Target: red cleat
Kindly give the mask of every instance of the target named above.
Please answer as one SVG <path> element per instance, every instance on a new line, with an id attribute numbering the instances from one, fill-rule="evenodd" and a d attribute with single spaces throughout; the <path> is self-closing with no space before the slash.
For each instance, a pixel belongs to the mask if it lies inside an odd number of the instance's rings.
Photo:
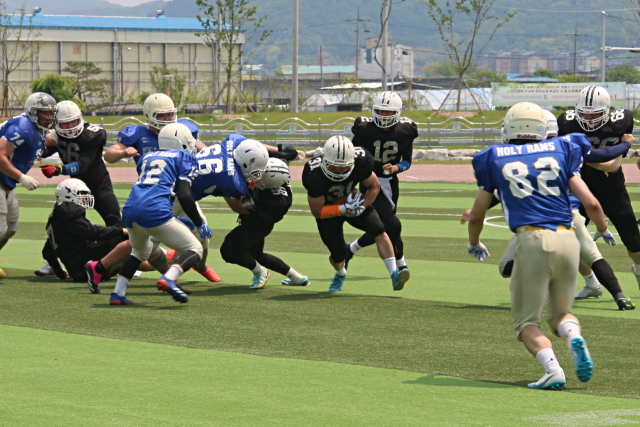
<path id="1" fill-rule="evenodd" d="M 193 270 L 195 271 L 204 277 L 210 282 L 221 282 L 222 280 L 210 266 L 207 266 L 206 270 L 205 271 L 201 271 L 196 267 L 194 265 Z"/>
<path id="2" fill-rule="evenodd" d="M 174 257 L 175 255 L 175 249 L 169 249 L 166 251 L 166 255 L 168 262 L 168 264 L 171 265 Z"/>

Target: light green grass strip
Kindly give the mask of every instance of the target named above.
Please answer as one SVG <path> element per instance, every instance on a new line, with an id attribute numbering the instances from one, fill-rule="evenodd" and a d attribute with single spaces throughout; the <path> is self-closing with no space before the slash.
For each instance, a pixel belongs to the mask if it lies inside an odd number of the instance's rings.
<path id="1" fill-rule="evenodd" d="M 448 377 L 335 363 L 273 358 L 77 335 L 5 326 L 0 326 L 0 357 L 6 365 L 0 372 L 0 410 L 3 426 L 170 425 L 198 426 L 203 425 L 238 426 L 276 425 L 285 426 L 316 425 L 355 426 L 446 426 L 477 425 L 510 426 L 531 425 L 531 417 L 569 417 L 582 411 L 624 410 L 640 412 L 640 404 L 637 400 L 529 390 L 498 383 L 471 381 Z"/>

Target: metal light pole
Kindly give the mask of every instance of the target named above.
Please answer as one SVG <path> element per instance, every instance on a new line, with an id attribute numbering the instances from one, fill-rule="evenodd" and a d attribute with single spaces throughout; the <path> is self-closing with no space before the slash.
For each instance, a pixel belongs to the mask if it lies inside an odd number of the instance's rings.
<path id="1" fill-rule="evenodd" d="M 291 108 L 291 112 L 296 113 L 298 112 L 298 10 L 299 0 L 294 0 L 293 23 L 293 53 L 292 76 L 292 91 Z"/>
<path id="2" fill-rule="evenodd" d="M 383 0 L 383 8 L 382 21 L 383 25 L 382 34 L 382 64 L 383 68 L 382 73 L 382 91 L 387 91 L 387 78 L 388 56 L 388 27 L 387 23 L 388 19 L 388 0 Z"/>
<path id="3" fill-rule="evenodd" d="M 163 79 L 164 78 L 166 82 L 165 87 L 165 94 L 168 96 L 170 96 L 170 82 L 173 77 L 173 75 L 163 75 Z"/>
<path id="4" fill-rule="evenodd" d="M 602 11 L 601 14 L 601 82 L 605 83 L 605 27 L 605 18 L 607 15 L 605 11 Z"/>

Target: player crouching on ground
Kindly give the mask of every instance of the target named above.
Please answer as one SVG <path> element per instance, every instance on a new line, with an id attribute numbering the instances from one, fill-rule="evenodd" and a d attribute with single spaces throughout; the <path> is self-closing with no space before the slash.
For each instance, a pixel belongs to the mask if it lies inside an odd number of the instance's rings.
<path id="1" fill-rule="evenodd" d="M 269 158 L 265 172 L 251 190 L 251 198 L 245 198 L 239 217 L 240 225 L 230 232 L 226 237 L 220 249 L 221 256 L 228 263 L 236 264 L 254 272 L 253 283 L 249 289 L 260 289 L 264 287 L 270 276 L 268 268 L 288 277 L 281 282 L 286 285 L 299 286 L 307 286 L 311 283 L 307 277 L 301 275 L 279 258 L 264 252 L 265 239 L 271 232 L 277 222 L 281 221 L 292 205 L 292 194 L 289 169 L 285 162 L 276 158 Z"/>
<path id="2" fill-rule="evenodd" d="M 328 291 L 335 292 L 341 291 L 346 277 L 345 260 L 347 253 L 344 240 L 343 227 L 345 222 L 358 229 L 374 236 L 380 257 L 383 259 L 391 277 L 393 290 L 401 290 L 409 277 L 409 271 L 397 269 L 393 246 L 384 230 L 384 226 L 372 204 L 380 190 L 380 185 L 373 169 L 373 157 L 363 148 L 355 148 L 348 138 L 341 136 L 330 137 L 325 144 L 323 154 L 310 160 L 304 167 L 302 178 L 303 184 L 308 192 L 308 201 L 312 214 L 315 218 L 322 241 L 330 251 L 329 261 L 336 271 L 334 278 Z M 364 196 L 355 190 L 358 184 L 363 184 L 368 190 Z"/>
<path id="3" fill-rule="evenodd" d="M 173 193 L 178 198 L 185 213 L 194 224 L 202 238 L 211 238 L 212 232 L 200 215 L 191 194 L 191 183 L 197 173 L 198 165 L 194 154 L 196 150 L 196 142 L 187 126 L 176 123 L 165 126 L 160 132 L 158 142 L 161 152 L 150 152 L 142 156 L 138 165 L 139 180 L 134 184 L 123 210 L 123 218 L 127 227 L 132 248 L 132 253 L 122 265 L 115 289 L 110 298 L 110 305 L 129 305 L 133 303 L 125 297 L 127 285 L 143 260 L 150 258 L 155 259 L 163 256 L 159 243 L 175 249 L 178 254 L 174 259 L 171 267 L 157 282 L 158 289 L 166 291 L 177 301 L 183 303 L 188 302 L 188 297 L 176 282 L 179 276 L 192 267 L 202 258 L 203 252 L 202 245 L 185 225 L 174 217 L 172 210 L 172 201 Z"/>
<path id="4" fill-rule="evenodd" d="M 583 153 L 581 147 L 571 141 L 570 137 L 557 138 L 547 142 L 540 142 L 546 137 L 547 119 L 541 107 L 531 103 L 518 103 L 508 111 L 503 124 L 503 142 L 507 145 L 495 145 L 487 148 L 476 155 L 472 162 L 479 188 L 469 220 L 469 254 L 482 261 L 488 254 L 486 247 L 479 241 L 486 212 L 492 201 L 495 189 L 498 192 L 509 228 L 517 235 L 515 259 L 510 285 L 513 325 L 516 336 L 544 367 L 546 373 L 539 381 L 529 384 L 529 388 L 548 389 L 563 387 L 566 383 L 565 375 L 553 351 L 551 342 L 540 329 L 542 313 L 546 302 L 546 318 L 553 332 L 567 341 L 579 381 L 589 381 L 593 373 L 593 363 L 589 353 L 577 318 L 570 313 L 577 285 L 577 274 L 580 258 L 580 245 L 572 227 L 572 217 L 569 190 L 578 198 L 600 231 L 605 233 L 607 226 L 602 208 L 580 177 Z"/>
<path id="5" fill-rule="evenodd" d="M 127 238 L 128 230 L 117 225 L 106 227 L 92 224 L 86 217 L 86 210 L 94 208 L 94 197 L 84 182 L 78 179 L 72 178 L 63 181 L 56 187 L 56 205 L 49 217 L 46 229 L 48 236 L 56 256 L 60 258 L 73 281 L 86 282 L 84 266 L 88 261 L 104 257 Z M 113 276 L 118 273 L 120 265 L 118 263 L 104 273 L 101 280 L 108 280 Z M 100 293 L 99 286 L 89 286 L 91 293 Z M 142 269 L 148 271 L 154 269 L 145 263 Z"/>

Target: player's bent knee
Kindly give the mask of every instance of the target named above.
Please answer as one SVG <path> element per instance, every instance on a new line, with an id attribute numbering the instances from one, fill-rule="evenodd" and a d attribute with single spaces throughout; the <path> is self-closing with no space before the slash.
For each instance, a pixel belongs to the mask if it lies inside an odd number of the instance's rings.
<path id="1" fill-rule="evenodd" d="M 241 250 L 233 245 L 229 243 L 225 240 L 225 242 L 221 245 L 220 249 L 220 253 L 223 260 L 227 263 L 236 263 L 237 258 L 234 254 L 238 254 Z"/>

